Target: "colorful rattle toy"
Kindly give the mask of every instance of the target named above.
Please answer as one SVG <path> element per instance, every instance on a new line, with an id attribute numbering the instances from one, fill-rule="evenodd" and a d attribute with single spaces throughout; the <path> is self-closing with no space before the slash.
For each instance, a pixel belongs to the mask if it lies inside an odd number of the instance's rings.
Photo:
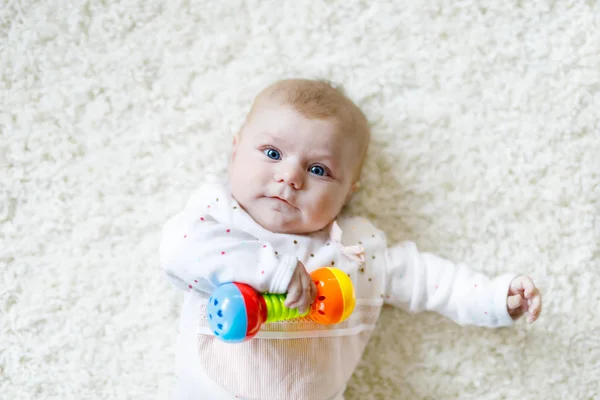
<path id="1" fill-rule="evenodd" d="M 301 316 L 297 309 L 289 309 L 284 306 L 286 294 L 258 293 L 248 285 L 239 283 L 225 283 L 216 288 L 209 299 L 207 310 L 210 326 L 215 335 L 224 342 L 237 343 L 250 339 L 256 335 L 263 323 L 287 320 L 308 315 L 313 321 L 323 324 L 336 324 L 348 318 L 354 309 L 356 300 L 352 282 L 347 274 L 336 268 L 324 267 L 313 271 L 310 275 L 317 287 L 317 295 L 309 311 Z"/>

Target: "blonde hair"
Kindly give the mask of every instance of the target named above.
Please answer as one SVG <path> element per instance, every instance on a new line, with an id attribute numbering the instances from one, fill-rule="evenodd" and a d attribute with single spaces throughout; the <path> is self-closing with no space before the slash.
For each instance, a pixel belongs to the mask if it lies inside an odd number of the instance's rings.
<path id="1" fill-rule="evenodd" d="M 329 82 L 305 79 L 287 79 L 275 82 L 260 92 L 254 100 L 246 120 L 247 122 L 254 112 L 265 99 L 271 99 L 278 100 L 285 104 L 290 106 L 296 111 L 305 117 L 311 119 L 327 119 L 332 118 L 338 122 L 343 132 L 362 139 L 359 169 L 357 173 L 356 181 L 360 175 L 370 140 L 370 130 L 368 122 L 362 111 L 340 89 L 334 88 Z"/>

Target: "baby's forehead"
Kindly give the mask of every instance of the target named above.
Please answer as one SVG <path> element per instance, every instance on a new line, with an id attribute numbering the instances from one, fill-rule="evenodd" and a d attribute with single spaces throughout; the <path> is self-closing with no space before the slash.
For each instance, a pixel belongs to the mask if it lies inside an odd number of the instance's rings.
<path id="1" fill-rule="evenodd" d="M 322 91 L 318 93 L 307 93 L 300 88 L 296 88 L 292 97 L 288 90 L 271 92 L 267 89 L 256 98 L 245 122 L 254 122 L 256 114 L 262 114 L 267 117 L 263 124 L 272 123 L 277 117 L 272 115 L 282 108 L 287 108 L 286 113 L 291 111 L 294 115 L 332 125 L 336 128 L 336 134 L 332 143 L 341 146 L 345 143 L 351 144 L 353 157 L 352 164 L 360 166 L 356 168 L 358 177 L 362 168 L 370 140 L 370 128 L 365 116 L 359 108 L 350 100 L 334 90 L 335 96 L 326 95 Z"/>
<path id="2" fill-rule="evenodd" d="M 281 107 L 274 107 L 257 119 L 255 128 L 260 132 L 282 139 L 295 140 L 304 140 L 310 138 L 314 146 L 326 144 L 333 142 L 338 143 L 353 140 L 357 135 L 355 131 L 347 129 L 343 121 L 336 116 L 325 117 L 321 118 L 312 118 L 292 108 L 291 106 L 284 105 Z"/>
<path id="3" fill-rule="evenodd" d="M 324 116 L 316 116 L 304 112 L 293 105 L 283 101 L 278 101 L 272 100 L 270 101 L 265 101 L 256 110 L 258 114 L 262 114 L 262 118 L 258 118 L 261 124 L 266 125 L 284 124 L 293 122 L 295 120 L 300 119 L 309 121 L 314 125 L 332 130 L 336 132 L 340 138 L 349 138 L 359 132 L 353 128 L 351 118 L 346 118 L 342 113 Z M 292 131 L 286 134 L 293 134 Z"/>

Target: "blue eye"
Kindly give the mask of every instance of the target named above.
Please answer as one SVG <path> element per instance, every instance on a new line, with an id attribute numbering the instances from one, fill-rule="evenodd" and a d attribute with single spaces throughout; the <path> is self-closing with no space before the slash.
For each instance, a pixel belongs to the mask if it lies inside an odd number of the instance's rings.
<path id="1" fill-rule="evenodd" d="M 314 174 L 320 176 L 325 176 L 326 174 L 326 172 L 324 168 L 318 165 L 315 165 L 310 167 L 309 171 Z"/>
<path id="2" fill-rule="evenodd" d="M 266 149 L 263 151 L 265 155 L 271 159 L 275 160 L 279 160 L 281 157 L 280 153 L 276 150 L 269 148 L 270 149 Z"/>

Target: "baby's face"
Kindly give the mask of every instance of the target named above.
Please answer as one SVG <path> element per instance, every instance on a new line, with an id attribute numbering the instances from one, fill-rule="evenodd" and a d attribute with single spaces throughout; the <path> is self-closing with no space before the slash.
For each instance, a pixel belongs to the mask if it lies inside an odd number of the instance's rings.
<path id="1" fill-rule="evenodd" d="M 233 196 L 255 221 L 269 231 L 284 233 L 305 233 L 318 231 L 334 220 L 351 193 L 360 162 L 360 140 L 343 134 L 333 120 L 307 119 L 289 106 L 266 100 L 255 111 L 240 133 L 234 140 L 234 147 L 229 172 Z"/>

